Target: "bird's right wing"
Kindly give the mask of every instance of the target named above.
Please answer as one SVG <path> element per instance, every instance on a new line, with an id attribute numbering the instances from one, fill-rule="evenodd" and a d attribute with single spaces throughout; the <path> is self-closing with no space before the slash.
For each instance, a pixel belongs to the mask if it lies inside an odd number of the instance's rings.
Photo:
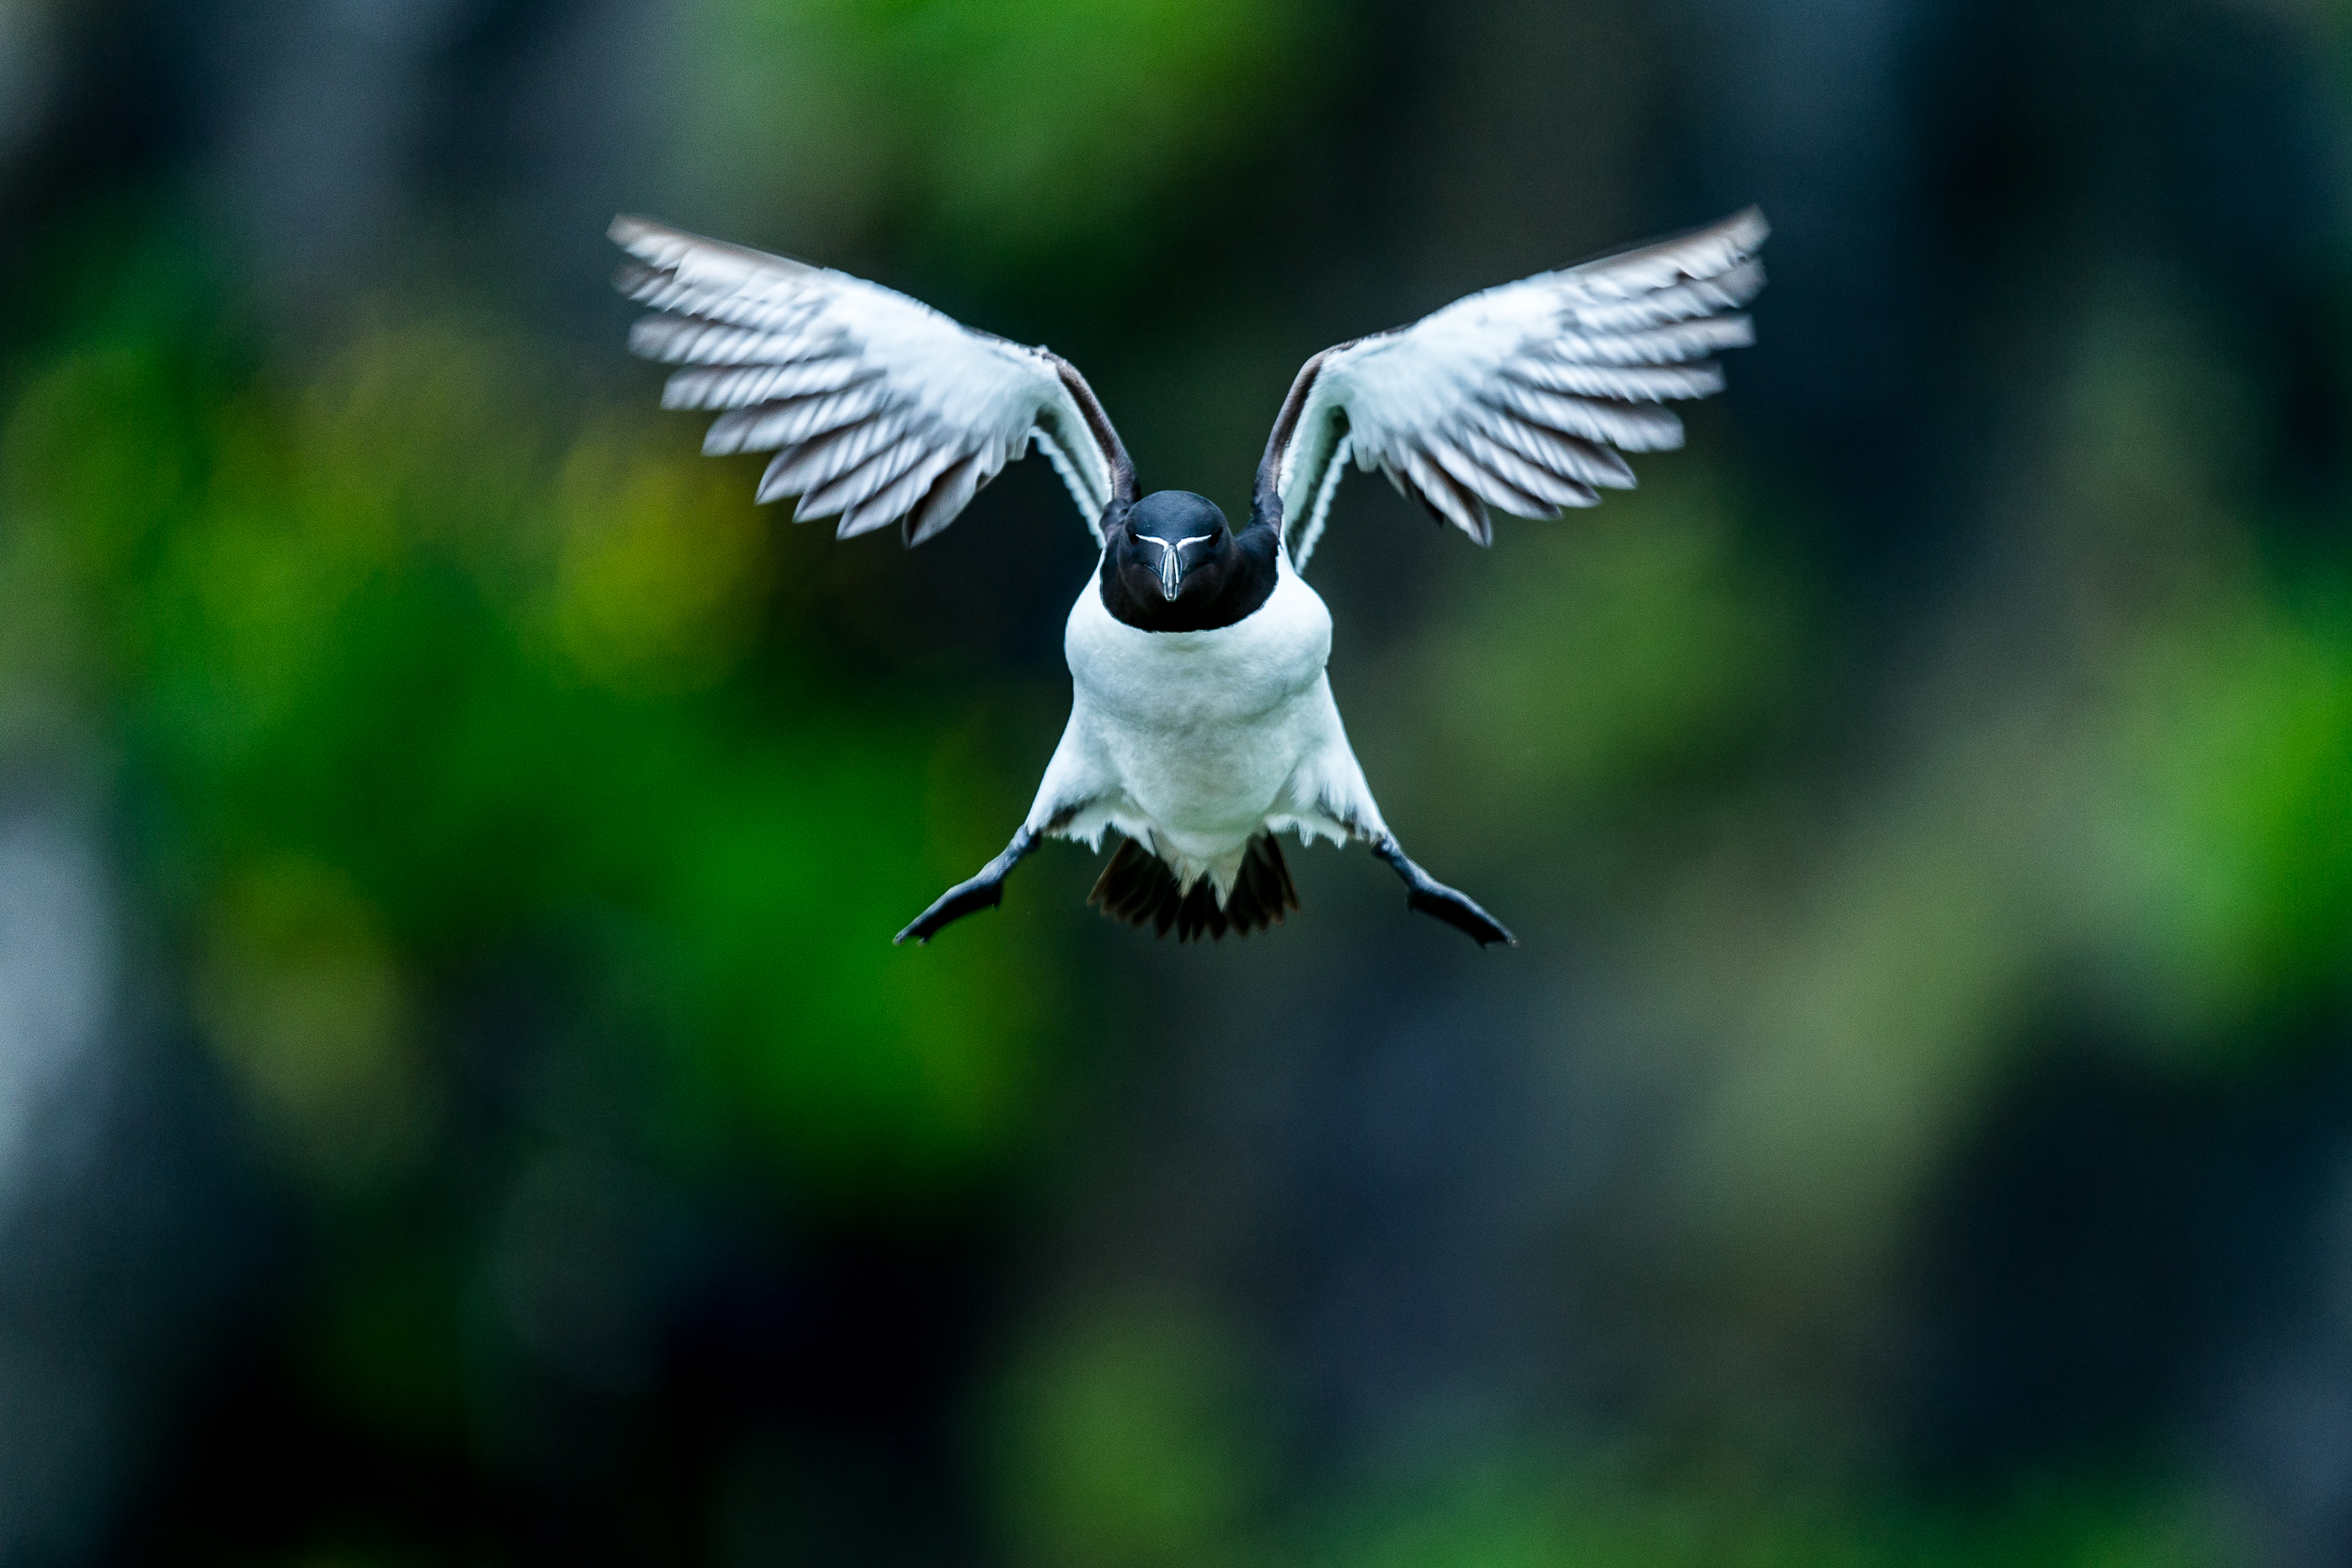
<path id="1" fill-rule="evenodd" d="M 1134 500 L 1133 467 L 1105 414 L 1076 369 L 1051 353 L 974 331 L 906 295 L 845 274 L 696 236 L 640 217 L 619 217 L 610 236 L 635 259 L 615 279 L 621 293 L 654 310 L 632 328 L 630 349 L 647 358 L 686 366 L 667 381 L 664 407 L 723 410 L 703 443 L 707 454 L 775 451 L 758 486 L 759 502 L 797 494 L 796 521 L 839 515 L 838 536 L 850 537 L 902 520 L 906 544 L 918 544 L 949 525 L 981 486 L 1035 441 L 1052 460 L 1099 545 L 1103 512 L 1115 499 Z"/>
<path id="2" fill-rule="evenodd" d="M 1276 425 L 1258 479 L 1258 510 L 1279 513 L 1284 542 L 1301 568 L 1317 541 L 1346 459 L 1385 473 L 1398 489 L 1483 545 L 1492 539 L 1487 506 L 1528 517 L 1597 504 L 1601 487 L 1630 487 L 1634 477 L 1620 453 L 1678 447 L 1683 428 L 1664 401 L 1709 396 L 1724 385 L 1713 353 L 1752 341 L 1748 318 L 1733 313 L 1764 285 L 1757 253 L 1770 230 L 1753 208 L 1705 230 L 1470 295 L 1408 326 L 1326 350 L 1302 367 Z"/>

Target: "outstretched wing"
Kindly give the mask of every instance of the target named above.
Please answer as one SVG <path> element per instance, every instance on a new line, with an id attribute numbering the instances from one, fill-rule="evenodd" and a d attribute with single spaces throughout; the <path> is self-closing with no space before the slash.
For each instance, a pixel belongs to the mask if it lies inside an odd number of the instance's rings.
<path id="1" fill-rule="evenodd" d="M 910 547 L 946 528 L 983 484 L 1035 442 L 1052 460 L 1099 544 L 1101 515 L 1112 499 L 1134 499 L 1133 466 L 1101 405 L 1075 369 L 1054 354 L 975 331 L 903 294 L 838 272 L 691 235 L 640 217 L 621 216 L 609 235 L 635 259 L 615 279 L 621 293 L 654 310 L 632 328 L 630 349 L 647 358 L 684 366 L 666 382 L 664 407 L 723 410 L 705 437 L 706 454 L 775 451 L 758 486 L 759 502 L 797 494 L 796 521 L 838 515 L 841 538 L 902 520 Z"/>
<path id="2" fill-rule="evenodd" d="M 1338 480 L 1349 456 L 1483 545 L 1492 541 L 1488 506 L 1521 516 L 1556 517 L 1560 508 L 1597 505 L 1600 488 L 1631 488 L 1634 476 L 1620 453 L 1677 448 L 1684 433 L 1665 401 L 1709 396 L 1724 385 L 1715 352 L 1753 341 L 1750 321 L 1734 313 L 1764 286 L 1758 252 L 1770 230 L 1753 208 L 1708 229 L 1473 294 L 1405 327 L 1325 351 L 1302 367 L 1278 420 L 1257 480 L 1260 510 L 1279 506 L 1284 542 L 1302 568 L 1322 530 Z"/>

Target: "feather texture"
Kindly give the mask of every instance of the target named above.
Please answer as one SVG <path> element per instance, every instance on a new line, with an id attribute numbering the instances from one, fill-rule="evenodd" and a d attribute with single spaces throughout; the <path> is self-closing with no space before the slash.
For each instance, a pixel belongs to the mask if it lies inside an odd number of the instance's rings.
<path id="1" fill-rule="evenodd" d="M 1491 542 L 1490 509 L 1540 518 L 1597 502 L 1601 489 L 1632 487 L 1635 476 L 1621 453 L 1672 450 L 1683 442 L 1682 422 L 1662 404 L 1713 395 L 1724 383 L 1712 355 L 1754 341 L 1750 320 L 1737 313 L 1765 284 L 1758 254 L 1770 229 L 1753 208 L 1708 229 L 1470 295 L 1411 325 L 1327 350 L 1303 368 L 1268 447 L 1258 483 L 1265 504 L 1278 507 L 1293 564 L 1302 568 L 1322 532 L 1339 467 L 1350 457 L 1481 544 Z"/>
<path id="2" fill-rule="evenodd" d="M 774 451 L 755 492 L 761 503 L 797 495 L 796 521 L 838 515 L 844 538 L 903 520 L 907 544 L 921 543 L 950 524 L 984 483 L 1036 437 L 1045 444 L 1089 531 L 1101 542 L 1100 517 L 1115 498 L 1133 499 L 1133 469 L 1112 426 L 1076 372 L 1052 354 L 973 331 L 905 295 L 841 273 L 689 234 L 639 217 L 615 219 L 610 237 L 634 259 L 615 277 L 620 292 L 653 311 L 631 328 L 632 352 L 681 367 L 664 387 L 664 407 L 720 411 L 704 440 L 707 454 Z"/>

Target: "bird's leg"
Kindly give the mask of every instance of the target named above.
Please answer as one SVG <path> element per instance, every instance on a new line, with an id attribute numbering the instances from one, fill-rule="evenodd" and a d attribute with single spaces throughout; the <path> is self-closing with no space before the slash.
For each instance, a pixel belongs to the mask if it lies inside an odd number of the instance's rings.
<path id="1" fill-rule="evenodd" d="M 1040 843 L 1042 835 L 1025 825 L 1003 850 L 972 878 L 946 891 L 893 940 L 900 945 L 911 938 L 922 945 L 945 927 L 963 916 L 1002 903 L 1001 884 L 1011 869 Z"/>
<path id="2" fill-rule="evenodd" d="M 1406 855 L 1393 836 L 1384 831 L 1369 837 L 1371 850 L 1396 871 L 1408 886 L 1408 908 L 1428 914 L 1465 932 L 1483 947 L 1491 944 L 1517 945 L 1515 937 L 1467 895 L 1436 880 Z"/>

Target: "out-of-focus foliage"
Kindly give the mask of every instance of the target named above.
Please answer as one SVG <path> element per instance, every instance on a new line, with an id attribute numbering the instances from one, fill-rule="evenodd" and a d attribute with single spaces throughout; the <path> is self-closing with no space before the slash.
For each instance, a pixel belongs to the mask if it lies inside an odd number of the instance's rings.
<path id="1" fill-rule="evenodd" d="M 1392 1564 L 2165 1568 L 2340 1562 L 2352 1537 L 2352 516 L 2348 40 L 2343 8 L 2174 0 L 2074 6 L 1244 5 L 1235 0 L 705 0 L 144 8 L 100 3 L 0 8 L 0 202 L 20 233 L 0 323 L 0 1561 Z M 1086 855 L 1057 845 L 1025 864 L 1002 909 L 904 951 L 888 935 L 1005 841 L 1063 718 L 1058 627 L 1091 560 L 1051 476 L 1019 465 L 921 552 L 790 528 L 628 360 L 596 234 L 624 207 L 861 268 L 1082 358 L 1154 486 L 1239 499 L 1286 381 L 1307 353 L 1599 245 L 1755 200 L 1776 221 L 1756 347 L 1629 496 L 1474 550 L 1350 478 L 1313 576 L 1336 613 L 1333 683 L 1385 812 L 1418 857 L 1504 915 L 1526 945 L 1488 955 L 1414 917 L 1361 853 L 1293 855 L 1307 907 L 1267 938 L 1177 951 L 1093 919 Z"/>
<path id="2" fill-rule="evenodd" d="M 1014 1366 L 995 1413 L 1001 1433 L 995 1465 L 1010 1531 L 1025 1560 L 1056 1564 L 1182 1564 L 1228 1556 L 1238 1547 L 1237 1532 L 1253 1511 L 1263 1507 L 1274 1446 L 1250 1399 L 1248 1360 L 1207 1315 L 1163 1302 L 1094 1307 Z"/>
<path id="3" fill-rule="evenodd" d="M 1638 816 L 1692 809 L 1692 792 L 1750 759 L 1796 711 L 1797 635 L 1789 583 L 1775 580 L 1770 564 L 1741 559 L 1737 515 L 1720 479 L 1691 462 L 1661 475 L 1585 527 L 1519 531 L 1508 568 L 1454 582 L 1429 636 L 1398 652 L 1379 686 L 1412 693 L 1417 752 L 1383 760 L 1395 790 L 1420 790 L 1439 832 L 1542 799 L 1547 810 L 1525 829 L 1570 856 L 1623 857 Z"/>
<path id="4" fill-rule="evenodd" d="M 690 448 L 564 397 L 545 354 L 455 321 L 368 333 L 307 386 L 226 370 L 183 338 L 127 309 L 122 323 L 39 370 L 17 401 L 5 439 L 13 637 L 7 686 L 24 727 L 64 707 L 104 727 L 82 738 L 123 778 L 167 911 L 199 955 L 194 1011 L 208 1041 L 297 1160 L 338 1177 L 417 1170 L 434 1160 L 431 1038 L 419 1005 L 469 982 L 469 967 L 522 946 L 563 974 L 565 1046 L 639 1082 L 645 1132 L 690 1165 L 726 1147 L 781 1171 L 890 1183 L 959 1167 L 1015 1132 L 1055 981 L 1045 966 L 994 964 L 967 944 L 909 970 L 880 942 L 925 865 L 923 773 L 935 740 L 919 711 L 877 724 L 853 688 L 818 678 L 776 643 L 757 690 L 743 679 L 774 585 L 771 520 Z M 745 724 L 764 692 L 795 709 L 780 730 Z"/>
<path id="5" fill-rule="evenodd" d="M 1188 198 L 1244 156 L 1252 138 L 1279 133 L 1301 90 L 1311 90 L 1345 33 L 1340 11 L 1316 0 L 1267 6 L 1238 0 L 1013 0 L 982 8 L 948 0 L 702 0 L 678 32 L 686 159 L 718 187 L 713 196 L 739 211 L 780 208 L 837 235 L 885 224 L 909 228 L 906 242 L 966 270 L 1003 273 L 1025 265 L 1057 264 L 1067 291 L 1084 295 L 1142 262 L 1157 205 Z"/>
<path id="6" fill-rule="evenodd" d="M 2028 1497 L 1975 1519 L 1914 1513 L 1846 1513 L 1785 1498 L 1751 1502 L 1730 1485 L 1712 1496 L 1629 1501 L 1622 1477 L 1595 1477 L 1566 1487 L 1542 1481 L 1543 1468 L 1520 1464 L 1454 1489 L 1377 1511 L 1314 1560 L 1380 1564 L 1515 1565 L 1607 1563 L 1646 1568 L 1696 1568 L 1705 1563 L 1763 1568 L 1813 1564 L 1870 1568 L 1880 1564 L 2018 1563 L 2042 1568 L 2087 1568 L 2114 1563 L 2185 1568 L 2214 1562 L 2215 1544 L 2184 1511 L 2097 1496 Z"/>

